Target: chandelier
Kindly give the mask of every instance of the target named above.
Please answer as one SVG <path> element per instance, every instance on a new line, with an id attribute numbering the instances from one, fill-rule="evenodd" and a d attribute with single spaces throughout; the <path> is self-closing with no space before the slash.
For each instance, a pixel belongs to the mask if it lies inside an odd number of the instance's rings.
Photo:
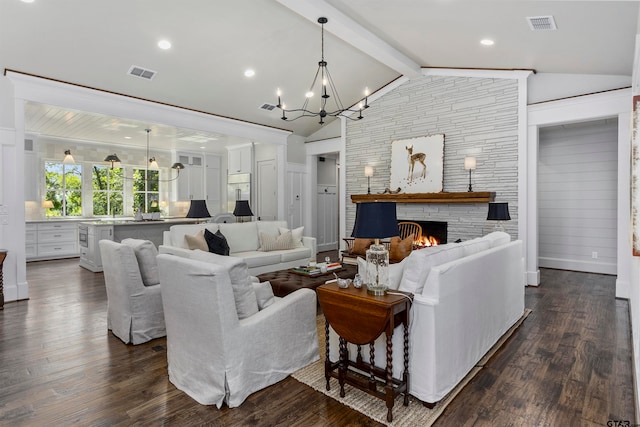
<path id="1" fill-rule="evenodd" d="M 147 134 L 146 147 L 146 157 L 148 160 L 146 167 L 145 181 L 147 180 L 149 175 L 148 170 L 158 170 L 159 168 L 158 164 L 156 161 L 155 157 L 149 157 L 149 147 L 150 135 L 151 129 L 147 128 L 145 130 Z M 170 168 L 177 170 L 177 174 L 175 177 L 165 180 L 155 180 L 153 181 L 168 182 L 175 180 L 179 177 L 180 171 L 186 167 L 180 162 L 176 162 Z M 109 155 L 103 161 L 111 163 L 111 169 L 114 169 L 114 167 L 118 167 L 121 162 L 116 153 Z M 131 178 L 123 176 L 124 180 L 125 179 L 133 180 L 135 178 Z"/>
<path id="2" fill-rule="evenodd" d="M 318 63 L 318 68 L 310 87 L 305 96 L 306 98 L 302 107 L 297 109 L 287 109 L 285 105 L 281 101 L 281 92 L 278 87 L 277 92 L 278 102 L 277 106 L 282 112 L 281 120 L 295 120 L 301 117 L 320 117 L 319 124 L 324 124 L 324 119 L 328 116 L 333 117 L 342 116 L 354 121 L 362 119 L 362 110 L 368 108 L 368 90 L 365 88 L 365 94 L 364 101 L 359 103 L 356 109 L 344 108 L 327 67 L 327 63 L 324 58 L 324 26 L 329 20 L 325 17 L 320 17 L 317 22 L 321 25 L 321 59 Z M 319 110 L 315 111 L 310 110 L 309 103 L 310 100 L 316 93 L 314 89 L 317 83 L 320 86 L 317 93 L 321 94 L 321 98 Z M 358 113 L 357 117 L 353 118 L 349 115 L 342 114 L 345 112 L 352 113 Z M 297 115 L 293 118 L 287 117 L 287 113 Z M 333 98 L 333 103 L 329 105 L 329 98 Z"/>

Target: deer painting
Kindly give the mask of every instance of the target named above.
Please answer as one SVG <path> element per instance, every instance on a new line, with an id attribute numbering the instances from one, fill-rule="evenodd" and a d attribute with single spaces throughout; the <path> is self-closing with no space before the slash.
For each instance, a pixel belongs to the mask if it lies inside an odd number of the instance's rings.
<path id="1" fill-rule="evenodd" d="M 413 180 L 414 167 L 416 162 L 421 163 L 423 168 L 420 175 L 421 179 L 426 177 L 426 166 L 425 161 L 426 155 L 423 153 L 417 153 L 413 154 L 413 145 L 410 146 L 405 146 L 408 153 L 408 182 L 412 182 Z"/>

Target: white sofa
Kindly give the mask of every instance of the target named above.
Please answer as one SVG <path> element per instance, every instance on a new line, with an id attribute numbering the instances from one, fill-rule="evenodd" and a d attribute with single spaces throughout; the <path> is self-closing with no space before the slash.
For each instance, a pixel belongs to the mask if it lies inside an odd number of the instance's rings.
<path id="1" fill-rule="evenodd" d="M 426 403 L 436 403 L 455 387 L 498 340 L 524 314 L 524 291 L 525 287 L 524 264 L 521 241 L 511 242 L 508 234 L 497 232 L 478 239 L 414 251 L 399 264 L 391 265 L 391 284 L 393 288 L 415 293 L 410 315 L 409 393 Z M 401 379 L 402 371 L 403 337 L 402 326 L 398 326 L 393 337 L 393 376 Z M 386 341 L 384 335 L 376 340 L 375 358 L 377 366 L 386 366 Z M 331 360 L 338 360 L 338 336 L 331 330 Z M 355 359 L 356 347 L 350 344 L 349 357 Z M 363 273 L 364 262 L 360 261 L 360 272 Z"/>
<path id="2" fill-rule="evenodd" d="M 264 232 L 278 237 L 280 228 L 288 229 L 286 221 L 256 221 L 241 223 L 220 223 L 184 224 L 170 226 L 170 231 L 165 231 L 163 237 L 163 244 L 159 248 L 159 253 L 178 255 L 189 258 L 192 251 L 186 242 L 185 235 L 195 235 L 205 228 L 214 233 L 219 230 L 226 237 L 230 250 L 229 256 L 240 258 L 247 263 L 250 274 L 256 276 L 264 273 L 292 268 L 301 265 L 305 265 L 311 259 L 315 260 L 317 247 L 315 237 L 301 236 L 301 246 L 292 249 L 278 250 L 267 252 L 260 250 L 260 233 Z"/>

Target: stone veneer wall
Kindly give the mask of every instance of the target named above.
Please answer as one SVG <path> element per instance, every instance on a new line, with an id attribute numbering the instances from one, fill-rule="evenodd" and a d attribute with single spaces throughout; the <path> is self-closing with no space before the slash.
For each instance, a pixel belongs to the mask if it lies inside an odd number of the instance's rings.
<path id="1" fill-rule="evenodd" d="M 443 192 L 467 192 L 469 173 L 464 168 L 464 156 L 474 156 L 477 160 L 477 169 L 472 172 L 473 191 L 494 191 L 498 202 L 508 202 L 511 220 L 504 223 L 505 229 L 514 239 L 518 238 L 518 83 L 517 79 L 434 76 L 425 76 L 404 83 L 372 103 L 364 113 L 365 118 L 359 121 L 346 121 L 346 230 L 350 235 L 355 217 L 355 206 L 349 197 L 353 194 L 367 194 L 367 180 L 363 173 L 365 165 L 374 166 L 374 175 L 371 179 L 371 193 L 381 193 L 390 184 L 391 141 L 435 134 L 445 134 Z M 488 204 L 397 204 L 397 218 L 443 221 L 448 221 L 448 241 L 466 240 L 486 234 L 493 229 L 494 223 L 486 221 Z"/>

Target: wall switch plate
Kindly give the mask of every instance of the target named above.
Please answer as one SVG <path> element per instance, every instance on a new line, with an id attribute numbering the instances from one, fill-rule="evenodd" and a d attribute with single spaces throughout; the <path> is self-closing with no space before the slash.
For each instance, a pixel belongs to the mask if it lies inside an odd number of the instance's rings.
<path id="1" fill-rule="evenodd" d="M 597 259 L 598 257 L 598 252 L 594 251 L 593 253 L 592 251 L 592 257 L 593 259 Z"/>

